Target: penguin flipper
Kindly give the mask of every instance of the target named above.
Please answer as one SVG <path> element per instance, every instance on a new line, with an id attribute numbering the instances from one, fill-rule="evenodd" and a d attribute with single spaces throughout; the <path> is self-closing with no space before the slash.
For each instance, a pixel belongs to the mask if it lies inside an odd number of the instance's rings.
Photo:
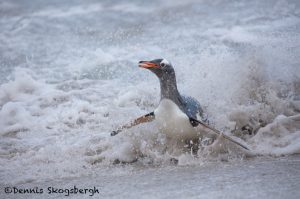
<path id="1" fill-rule="evenodd" d="M 155 118 L 154 112 L 151 112 L 147 114 L 135 119 L 135 120 L 132 121 L 126 124 L 121 126 L 116 130 L 111 132 L 111 136 L 114 136 L 121 132 L 124 129 L 128 129 L 137 125 L 142 124 L 140 123 L 150 122 L 154 120 Z"/>
<path id="2" fill-rule="evenodd" d="M 190 117 L 189 119 L 192 126 L 195 127 L 199 125 L 200 125 L 210 130 L 218 135 L 221 135 L 226 139 L 234 143 L 247 150 L 251 150 L 248 147 L 229 136 L 224 134 L 224 133 L 206 124 L 205 123 L 198 120 Z"/>

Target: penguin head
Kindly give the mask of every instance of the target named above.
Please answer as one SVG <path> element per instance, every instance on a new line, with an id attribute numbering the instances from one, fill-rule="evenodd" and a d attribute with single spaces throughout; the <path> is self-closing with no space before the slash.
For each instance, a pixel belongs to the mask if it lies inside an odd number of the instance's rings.
<path id="1" fill-rule="evenodd" d="M 140 61 L 139 63 L 139 67 L 145 68 L 150 70 L 152 72 L 160 79 L 167 79 L 170 77 L 175 77 L 175 73 L 174 69 L 172 65 L 168 60 L 164 59 L 153 59 L 155 60 L 147 61 Z"/>

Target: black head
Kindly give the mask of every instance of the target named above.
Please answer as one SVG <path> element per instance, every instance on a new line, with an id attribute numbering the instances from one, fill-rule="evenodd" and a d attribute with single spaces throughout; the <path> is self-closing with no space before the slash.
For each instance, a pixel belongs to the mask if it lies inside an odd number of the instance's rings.
<path id="1" fill-rule="evenodd" d="M 175 72 L 173 67 L 171 63 L 165 59 L 153 59 L 155 60 L 147 61 L 140 61 L 139 63 L 139 67 L 145 68 L 148 69 L 155 74 L 156 74 L 159 79 L 167 79 L 170 77 L 175 77 Z"/>

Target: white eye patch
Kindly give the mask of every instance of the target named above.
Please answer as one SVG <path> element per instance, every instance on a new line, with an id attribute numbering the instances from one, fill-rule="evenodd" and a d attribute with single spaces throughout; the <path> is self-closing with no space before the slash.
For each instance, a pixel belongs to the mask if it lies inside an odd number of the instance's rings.
<path id="1" fill-rule="evenodd" d="M 160 64 L 162 64 L 162 63 L 166 65 L 170 65 L 170 62 L 168 60 L 164 59 L 163 59 Z"/>

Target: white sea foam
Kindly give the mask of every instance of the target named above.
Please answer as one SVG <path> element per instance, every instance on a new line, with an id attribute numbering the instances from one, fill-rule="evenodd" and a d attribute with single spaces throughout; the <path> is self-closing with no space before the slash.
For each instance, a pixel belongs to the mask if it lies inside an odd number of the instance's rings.
<path id="1" fill-rule="evenodd" d="M 0 103 L 0 156 L 1 180 L 10 183 L 77 176 L 86 176 L 123 162 L 150 166 L 168 165 L 177 160 L 179 165 L 202 164 L 208 161 L 238 159 L 242 159 L 249 156 L 264 155 L 276 156 L 300 153 L 299 113 L 300 109 L 299 74 L 299 19 L 296 14 L 297 10 L 291 5 L 284 9 L 280 6 L 270 7 L 268 3 L 256 1 L 266 8 L 265 13 L 256 13 L 258 5 L 248 4 L 244 2 L 228 4 L 190 1 L 183 4 L 175 4 L 167 2 L 157 9 L 153 3 L 137 4 L 98 5 L 90 4 L 85 6 L 75 5 L 66 10 L 46 6 L 40 10 L 36 8 L 29 20 L 18 15 L 0 19 L 0 25 L 4 31 L 0 35 L 0 50 L 3 54 L 1 68 Z M 198 99 L 209 117 L 211 125 L 233 136 L 237 136 L 252 149 L 250 153 L 219 136 L 212 145 L 200 147 L 196 152 L 189 147 L 182 147 L 172 140 L 168 140 L 158 129 L 155 121 L 126 130 L 118 135 L 111 138 L 110 133 L 120 125 L 154 110 L 159 102 L 159 86 L 157 78 L 148 71 L 137 67 L 138 61 L 166 57 L 175 67 L 180 91 Z M 251 129 L 251 135 L 241 128 L 248 124 Z M 140 12 L 148 6 L 147 12 Z M 24 6 L 24 15 L 28 11 Z"/>

